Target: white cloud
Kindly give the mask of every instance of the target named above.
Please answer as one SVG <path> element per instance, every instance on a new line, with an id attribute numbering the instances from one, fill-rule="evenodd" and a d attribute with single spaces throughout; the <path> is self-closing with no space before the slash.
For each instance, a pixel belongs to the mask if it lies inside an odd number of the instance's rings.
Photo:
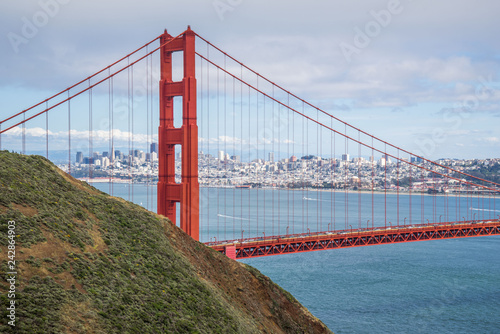
<path id="1" fill-rule="evenodd" d="M 89 141 L 91 137 L 94 144 L 97 145 L 109 143 L 110 137 L 110 131 L 96 130 L 89 133 L 89 131 L 81 131 L 72 129 L 70 132 L 72 141 L 76 142 Z M 145 144 L 152 141 L 157 141 L 157 134 L 151 137 L 146 134 L 134 133 L 135 134 L 117 129 L 112 130 L 113 139 L 117 144 L 128 143 L 129 139 L 138 144 Z M 26 128 L 24 132 L 27 141 L 33 140 L 37 140 L 38 142 L 46 137 L 47 131 L 42 128 L 37 127 L 33 128 Z M 60 141 L 69 139 L 68 131 L 58 131 L 56 132 L 48 130 L 49 141 Z M 2 134 L 7 140 L 21 137 L 23 134 L 23 128 L 18 126 Z"/>
<path id="2" fill-rule="evenodd" d="M 481 138 L 478 140 L 491 144 L 499 144 L 500 142 L 500 138 L 496 137 L 487 137 L 483 138 Z"/>

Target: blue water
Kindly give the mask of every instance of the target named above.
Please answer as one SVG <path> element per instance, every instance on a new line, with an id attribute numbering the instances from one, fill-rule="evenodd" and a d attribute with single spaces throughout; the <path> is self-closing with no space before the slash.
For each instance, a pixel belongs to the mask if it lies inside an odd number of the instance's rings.
<path id="1" fill-rule="evenodd" d="M 336 333 L 500 333 L 500 237 L 495 236 L 362 247 L 242 260 L 255 267 L 292 294 L 306 307 Z M 200 221 L 208 226 L 202 226 L 202 239 L 206 241 L 215 236 L 240 238 L 242 230 L 246 237 L 257 232 L 253 226 L 257 221 L 261 223 L 259 230 L 269 235 L 289 232 L 299 233 L 306 227 L 312 231 L 332 228 L 332 203 L 335 203 L 335 228 L 339 229 L 371 225 L 374 219 L 374 226 L 409 223 L 410 216 L 413 224 L 443 220 L 492 218 L 499 214 L 500 203 L 491 199 L 437 196 L 412 196 L 411 215 L 408 195 L 388 195 L 388 206 L 383 205 L 384 194 L 374 194 L 374 202 L 382 203 L 371 213 L 371 205 L 359 212 L 358 203 L 371 203 L 371 194 L 352 194 L 320 192 L 310 191 L 305 193 L 296 191 L 213 189 L 202 188 Z M 113 184 L 113 194 L 133 201 L 155 211 L 156 188 L 142 185 L 133 185 L 133 193 L 128 185 Z M 108 184 L 93 184 L 105 192 L 112 190 Z M 292 209 L 284 204 L 285 200 L 293 203 Z M 400 201 L 399 218 L 395 204 Z"/>

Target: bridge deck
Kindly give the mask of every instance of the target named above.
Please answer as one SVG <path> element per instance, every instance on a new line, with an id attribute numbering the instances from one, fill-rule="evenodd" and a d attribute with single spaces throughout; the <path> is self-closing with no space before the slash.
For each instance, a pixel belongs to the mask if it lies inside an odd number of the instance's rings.
<path id="1" fill-rule="evenodd" d="M 496 235 L 500 235 L 500 220 L 487 220 L 483 221 L 468 221 L 457 223 L 447 223 L 398 226 L 366 229 L 311 233 L 295 235 L 272 236 L 261 238 L 242 239 L 207 243 L 207 245 L 222 253 L 226 254 L 232 258 L 237 259 L 305 252 L 341 248 L 375 245 L 419 241 Z"/>

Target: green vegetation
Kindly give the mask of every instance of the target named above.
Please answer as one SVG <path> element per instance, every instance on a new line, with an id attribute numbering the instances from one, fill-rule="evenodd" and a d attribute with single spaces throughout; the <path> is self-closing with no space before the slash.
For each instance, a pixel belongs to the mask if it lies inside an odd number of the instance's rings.
<path id="1" fill-rule="evenodd" d="M 164 218 L 126 201 L 112 197 L 66 175 L 44 158 L 37 156 L 24 156 L 2 151 L 0 155 L 0 223 L 1 273 L 7 273 L 7 221 L 16 220 L 16 267 L 18 273 L 16 289 L 16 328 L 7 325 L 7 276 L 2 274 L 0 285 L 1 312 L 0 333 L 272 333 L 298 333 L 329 332 L 327 328 L 299 304 L 293 297 L 255 269 L 228 259 L 217 252 L 190 238 Z"/>
<path id="2" fill-rule="evenodd" d="M 497 183 L 500 183 L 500 164 L 498 163 L 491 165 L 487 166 L 483 165 L 479 165 L 477 162 L 472 166 L 476 165 L 476 169 L 475 170 L 465 171 L 469 174 L 473 176 Z M 476 180 L 468 176 L 464 178 L 467 180 L 475 181 Z M 460 176 L 460 178 L 464 177 L 460 175 L 456 175 L 456 176 Z"/>

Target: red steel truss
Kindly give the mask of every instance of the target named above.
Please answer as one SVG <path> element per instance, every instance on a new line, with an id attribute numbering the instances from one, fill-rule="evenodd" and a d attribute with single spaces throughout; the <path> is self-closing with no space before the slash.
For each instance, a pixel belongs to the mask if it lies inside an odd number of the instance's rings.
<path id="1" fill-rule="evenodd" d="M 238 259 L 314 251 L 343 248 L 376 245 L 420 241 L 485 236 L 500 235 L 500 220 L 493 221 L 469 221 L 461 223 L 448 223 L 411 226 L 404 226 L 388 228 L 376 228 L 352 231 L 324 232 L 319 232 L 312 235 L 300 235 L 280 236 L 257 239 L 258 238 L 236 240 L 232 243 L 220 244 L 209 244 L 212 248 L 233 258 Z"/>

